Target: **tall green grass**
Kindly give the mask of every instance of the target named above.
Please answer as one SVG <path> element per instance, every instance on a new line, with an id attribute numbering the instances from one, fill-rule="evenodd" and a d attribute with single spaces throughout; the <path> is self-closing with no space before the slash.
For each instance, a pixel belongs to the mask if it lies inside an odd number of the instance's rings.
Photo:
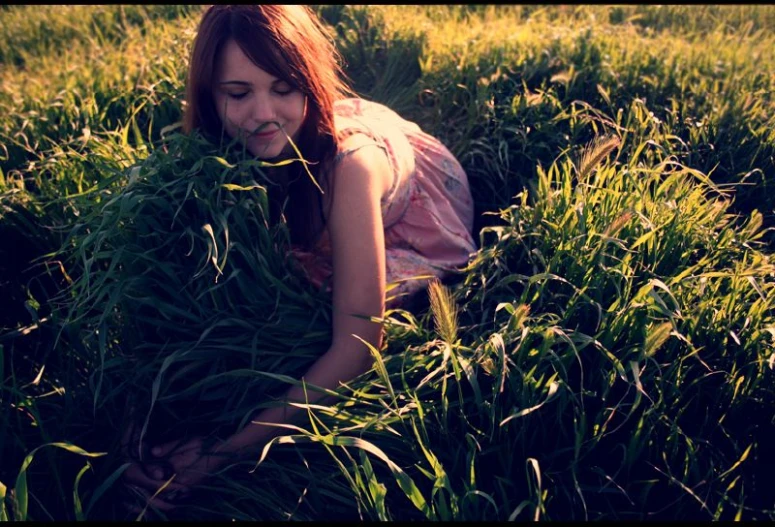
<path id="1" fill-rule="evenodd" d="M 62 51 L 73 46 L 91 46 L 101 47 L 120 44 L 127 37 L 130 30 L 135 27 L 143 28 L 159 21 L 173 20 L 183 15 L 199 10 L 199 6 L 173 5 L 74 5 L 65 7 L 51 5 L 47 6 L 14 6 L 4 13 L 0 27 L 0 64 L 25 68 L 35 65 L 35 58 L 60 55 Z"/>
<path id="2" fill-rule="evenodd" d="M 308 420 L 272 443 L 262 458 L 239 464 L 213 479 L 175 517 L 190 519 L 562 520 L 773 519 L 771 463 L 773 336 L 770 182 L 774 174 L 772 7 L 754 6 L 316 6 L 335 36 L 357 91 L 399 110 L 448 144 L 470 176 L 476 204 L 479 250 L 458 283 L 432 286 L 427 310 L 388 312 L 385 343 L 371 371 L 340 389 L 336 404 L 308 407 Z M 7 300 L 0 321 L 0 519 L 126 519 L 117 478 L 125 466 L 117 445 L 132 404 L 147 418 L 147 438 L 233 430 L 325 349 L 329 330 L 326 300 L 302 281 L 284 254 L 284 226 L 267 226 L 263 167 L 232 152 L 176 135 L 188 51 L 200 6 L 16 6 L 0 10 L 0 138 L 0 294 Z"/>

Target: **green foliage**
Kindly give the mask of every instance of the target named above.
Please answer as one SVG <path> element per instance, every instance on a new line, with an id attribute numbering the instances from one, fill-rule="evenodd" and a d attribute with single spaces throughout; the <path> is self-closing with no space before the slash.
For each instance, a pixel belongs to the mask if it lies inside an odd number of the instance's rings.
<path id="1" fill-rule="evenodd" d="M 374 369 L 337 390 L 334 404 L 304 406 L 308 419 L 269 444 L 258 459 L 235 464 L 209 481 L 175 517 L 186 520 L 522 520 L 773 519 L 772 489 L 775 338 L 771 227 L 775 206 L 768 188 L 775 174 L 774 9 L 770 6 L 314 6 L 331 28 L 354 86 L 365 97 L 388 104 L 444 141 L 461 161 L 473 185 L 479 247 L 458 283 L 431 286 L 427 310 L 387 312 L 384 349 L 372 349 Z M 268 220 L 272 169 L 232 148 L 178 135 L 189 48 L 201 6 L 5 6 L 0 15 L 0 246 L 0 452 L 0 520 L 127 519 L 119 477 L 127 466 L 118 441 L 132 418 L 149 441 L 232 432 L 298 377 L 330 343 L 330 304 L 306 282 L 290 256 L 285 224 Z"/>
<path id="2" fill-rule="evenodd" d="M 83 44 L 100 47 L 118 44 L 125 39 L 130 28 L 143 26 L 168 20 L 173 20 L 182 15 L 198 10 L 198 6 L 164 5 L 83 5 L 60 6 L 51 5 L 47 6 L 17 6 L 2 14 L 0 29 L 0 64 L 26 67 L 32 59 L 52 54 L 59 54 L 63 49 L 63 45 Z"/>
<path id="3" fill-rule="evenodd" d="M 287 255 L 288 243 L 284 224 L 271 225 L 266 186 L 275 184 L 261 172 L 265 164 L 228 151 L 225 156 L 202 139 L 176 135 L 128 172 L 128 182 L 117 187 L 108 183 L 96 198 L 99 204 L 76 221 L 66 245 L 74 247 L 67 266 L 84 265 L 78 278 L 63 296 L 68 322 L 83 331 L 84 358 L 100 359 L 95 365 L 95 407 L 124 392 L 102 384 L 115 371 L 116 383 L 152 387 L 146 398 L 153 407 L 157 401 L 187 406 L 190 400 L 199 400 L 192 426 L 237 425 L 251 407 L 232 407 L 222 397 L 252 405 L 278 393 L 276 373 L 299 377 L 326 348 L 330 329 L 327 298 L 312 293 L 302 280 L 284 278 L 293 262 Z M 159 424 L 186 420 L 180 416 L 161 414 Z M 127 380 L 125 371 L 133 371 L 137 376 Z"/>

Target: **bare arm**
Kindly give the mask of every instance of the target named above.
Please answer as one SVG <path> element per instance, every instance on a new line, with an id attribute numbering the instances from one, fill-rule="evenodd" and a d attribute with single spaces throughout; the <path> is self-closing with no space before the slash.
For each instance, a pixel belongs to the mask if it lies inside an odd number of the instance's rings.
<path id="1" fill-rule="evenodd" d="M 379 349 L 381 344 L 382 328 L 380 324 L 370 321 L 369 317 L 382 317 L 385 309 L 385 259 L 384 234 L 380 205 L 381 196 L 388 186 L 391 176 L 387 158 L 383 151 L 376 148 L 364 148 L 344 159 L 337 169 L 328 225 L 332 247 L 334 276 L 333 293 L 333 338 L 329 350 L 315 362 L 303 378 L 306 384 L 333 389 L 368 370 L 373 360 L 367 347 L 355 335 Z M 229 438 L 219 450 L 230 453 L 245 454 L 255 453 L 268 440 L 282 432 L 282 428 L 252 423 Z M 253 421 L 272 423 L 289 423 L 304 411 L 289 404 L 264 410 L 254 417 Z M 286 392 L 285 401 L 306 403 L 303 387 L 295 385 Z M 324 393 L 307 389 L 309 403 L 322 402 Z"/>

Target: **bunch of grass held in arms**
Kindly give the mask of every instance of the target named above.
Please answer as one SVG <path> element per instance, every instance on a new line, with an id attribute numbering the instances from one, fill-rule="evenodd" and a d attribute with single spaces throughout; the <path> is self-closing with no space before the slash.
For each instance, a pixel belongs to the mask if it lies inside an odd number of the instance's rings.
<path id="1" fill-rule="evenodd" d="M 175 135 L 143 161 L 120 176 L 129 180 L 117 187 L 109 182 L 94 196 L 92 209 L 73 227 L 67 250 L 80 272 L 61 307 L 70 335 L 80 335 L 81 353 L 90 358 L 94 410 L 105 406 L 135 409 L 142 439 L 152 444 L 192 435 L 229 435 L 247 423 L 256 410 L 269 404 L 298 380 L 330 344 L 330 300 L 310 286 L 294 270 L 294 262 L 288 254 L 289 239 L 286 225 L 281 221 L 270 224 L 267 185 L 273 184 L 259 162 L 235 150 L 219 150 L 199 137 Z"/>

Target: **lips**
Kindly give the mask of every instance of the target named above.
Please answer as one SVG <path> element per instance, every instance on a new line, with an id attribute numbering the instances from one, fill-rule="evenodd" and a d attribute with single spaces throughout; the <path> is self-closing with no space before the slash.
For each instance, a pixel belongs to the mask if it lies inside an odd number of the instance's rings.
<path id="1" fill-rule="evenodd" d="M 282 127 L 279 123 L 275 122 L 269 122 L 256 127 L 252 128 L 252 132 L 249 128 L 247 131 L 252 135 L 260 135 L 267 136 L 272 135 L 276 132 Z"/>
<path id="2" fill-rule="evenodd" d="M 258 133 L 258 132 L 250 134 L 250 136 L 249 137 L 262 140 L 265 140 L 273 138 L 277 133 L 278 131 L 279 130 L 275 129 L 274 130 L 262 132 Z"/>

